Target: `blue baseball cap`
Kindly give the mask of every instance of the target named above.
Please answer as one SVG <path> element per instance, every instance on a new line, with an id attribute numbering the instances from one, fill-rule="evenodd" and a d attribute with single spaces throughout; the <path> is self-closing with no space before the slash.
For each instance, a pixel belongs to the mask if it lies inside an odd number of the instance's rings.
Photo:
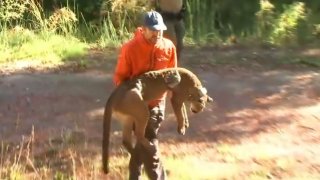
<path id="1" fill-rule="evenodd" d="M 152 30 L 167 30 L 166 24 L 165 26 L 162 16 L 161 15 L 161 14 L 155 11 L 149 11 L 151 12 L 147 12 L 144 17 L 144 26 L 145 26 L 151 29 Z"/>

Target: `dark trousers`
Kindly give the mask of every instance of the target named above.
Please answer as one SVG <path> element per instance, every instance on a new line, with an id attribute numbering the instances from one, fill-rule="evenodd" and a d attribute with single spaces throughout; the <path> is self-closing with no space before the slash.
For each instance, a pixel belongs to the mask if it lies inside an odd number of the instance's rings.
<path id="1" fill-rule="evenodd" d="M 160 123 L 164 120 L 165 106 L 165 100 L 157 106 L 149 108 L 150 112 L 150 118 L 146 129 L 145 136 L 148 140 L 152 142 L 156 145 L 157 149 L 156 153 L 151 153 L 144 148 L 141 144 L 136 144 L 135 148 L 131 156 L 129 164 L 129 180 L 139 180 L 143 178 L 141 176 L 142 172 L 142 165 L 144 165 L 145 170 L 148 177 L 152 180 L 166 180 L 166 175 L 164 169 L 159 157 L 158 138 L 157 140 L 158 131 L 160 127 Z"/>
<path id="2" fill-rule="evenodd" d="M 169 39 L 175 44 L 176 48 L 177 56 L 178 60 L 180 60 L 181 52 L 183 48 L 183 39 L 185 35 L 185 25 L 183 20 L 173 19 L 164 19 L 164 20 L 168 30 L 164 31 L 164 37 L 168 38 Z"/>

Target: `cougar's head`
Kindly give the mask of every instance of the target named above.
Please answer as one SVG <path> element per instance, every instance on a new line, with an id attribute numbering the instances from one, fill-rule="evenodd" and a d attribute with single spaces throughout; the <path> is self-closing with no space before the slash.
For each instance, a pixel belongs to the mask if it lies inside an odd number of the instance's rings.
<path id="1" fill-rule="evenodd" d="M 188 100 L 190 103 L 190 109 L 193 113 L 197 113 L 203 111 L 203 110 L 206 106 L 206 102 L 207 103 L 213 102 L 213 100 L 207 93 L 207 89 L 204 87 L 195 87 L 189 90 L 189 95 Z"/>

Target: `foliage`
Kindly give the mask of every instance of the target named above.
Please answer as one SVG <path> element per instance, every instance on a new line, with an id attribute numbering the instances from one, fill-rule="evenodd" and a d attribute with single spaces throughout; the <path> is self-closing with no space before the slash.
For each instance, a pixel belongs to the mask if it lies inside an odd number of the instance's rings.
<path id="1" fill-rule="evenodd" d="M 305 20 L 306 18 L 305 8 L 305 4 L 300 2 L 297 2 L 285 7 L 285 11 L 281 14 L 275 22 L 270 38 L 271 43 L 278 44 L 285 44 L 296 43 L 297 41 L 297 29 L 299 24 L 301 20 Z"/>
<path id="2" fill-rule="evenodd" d="M 266 38 L 264 37 L 269 37 L 270 32 L 271 34 L 272 29 L 275 19 L 275 11 L 274 13 L 275 6 L 272 4 L 267 0 L 260 0 L 260 10 L 256 13 L 257 21 L 257 35 L 263 42 Z"/>
<path id="3" fill-rule="evenodd" d="M 80 52 L 87 47 L 92 44 L 102 47 L 119 45 L 130 37 L 135 28 L 140 22 L 141 13 L 150 9 L 146 0 L 96 0 L 92 1 L 76 0 L 61 0 L 49 1 L 27 0 L 8 0 L 1 1 L 0 12 L 0 49 L 1 61 L 10 61 L 19 58 L 34 58 L 45 52 L 45 57 L 49 56 L 55 59 L 64 58 L 63 52 L 70 54 L 65 50 L 49 49 L 55 52 L 49 52 L 39 47 L 49 47 L 53 44 L 61 44 L 61 38 L 70 43 L 64 43 L 64 47 Z M 292 0 L 281 1 L 267 0 L 239 0 L 236 4 L 231 0 L 186 0 L 187 14 L 185 20 L 187 32 L 184 43 L 195 44 L 206 44 L 239 43 L 253 40 L 257 43 L 263 43 L 267 42 L 276 45 L 289 45 L 303 43 L 313 43 L 318 41 L 320 36 L 320 24 L 318 8 L 320 3 L 316 1 L 297 2 Z M 66 44 L 73 44 L 74 49 Z M 43 45 L 39 43 L 47 43 L 50 45 Z M 58 43 L 51 43 L 56 39 Z M 85 16 L 89 14 L 93 16 Z M 15 35 L 18 31 L 19 35 Z"/>
<path id="4" fill-rule="evenodd" d="M 109 46 L 112 45 L 117 45 L 125 39 L 128 39 L 130 35 L 130 34 L 126 27 L 125 26 L 125 21 L 122 21 L 121 24 L 117 25 L 120 27 L 115 27 L 115 25 L 112 21 L 112 17 L 109 15 L 108 15 L 103 22 L 102 27 L 100 34 L 101 34 L 98 40 L 98 44 L 103 47 Z"/>
<path id="5" fill-rule="evenodd" d="M 1 42 L 0 49 L 0 53 L 1 57 L 0 62 L 14 61 L 24 59 L 41 59 L 46 58 L 46 61 L 60 61 L 74 55 L 78 56 L 85 53 L 85 50 L 88 45 L 71 36 L 76 33 L 76 28 L 75 28 L 77 20 L 74 13 L 70 9 L 66 8 L 57 9 L 52 15 L 46 18 L 41 7 L 35 0 L 27 0 L 25 1 L 12 1 L 12 4 L 7 3 L 2 6 L 1 20 L 0 41 Z M 15 7 L 20 7 L 21 10 L 17 11 Z M 27 13 L 28 18 L 25 18 Z M 30 26 L 30 21 L 33 24 Z"/>
<path id="6" fill-rule="evenodd" d="M 64 7 L 60 9 L 58 9 L 45 21 L 46 23 L 47 28 L 51 31 L 57 31 L 64 34 L 71 34 L 75 32 L 75 23 L 79 20 L 75 17 L 77 16 L 68 8 Z"/>
<path id="7" fill-rule="evenodd" d="M 15 20 L 21 18 L 23 14 L 26 10 L 27 8 L 26 6 L 28 2 L 23 0 L 17 0 L 19 1 L 13 0 L 8 0 L 6 1 L 0 1 L 0 20 L 3 22 L 7 22 L 11 20 Z"/>
<path id="8" fill-rule="evenodd" d="M 71 36 L 65 36 L 53 34 L 49 32 L 45 33 L 36 34 L 29 30 L 21 28 L 22 29 L 14 28 L 1 33 L 0 38 L 2 42 L 0 46 L 0 52 L 1 56 L 0 63 L 21 60 L 39 61 L 40 64 L 42 60 L 43 61 L 50 62 L 54 64 L 61 62 L 71 57 L 85 55 L 88 45 Z"/>
<path id="9" fill-rule="evenodd" d="M 41 2 L 41 4 L 44 9 L 50 13 L 51 12 L 58 8 L 59 9 L 65 7 L 67 7 L 73 11 L 78 13 L 77 17 L 82 20 L 89 21 L 99 18 L 101 6 L 102 6 L 103 0 L 89 0 L 91 1 L 85 0 L 46 0 Z"/>
<path id="10" fill-rule="evenodd" d="M 219 30 L 221 26 L 217 12 L 218 12 L 217 8 L 218 8 L 217 4 L 216 4 L 212 1 L 205 1 L 205 3 L 202 2 L 198 0 L 193 0 L 195 1 L 186 1 L 187 11 L 187 15 L 185 20 L 187 25 L 186 26 L 188 31 L 187 34 L 192 37 L 197 42 L 219 42 Z M 209 11 L 205 9 L 210 9 L 210 11 Z M 207 18 L 210 17 L 212 18 Z M 211 19 L 213 20 L 208 20 Z"/>

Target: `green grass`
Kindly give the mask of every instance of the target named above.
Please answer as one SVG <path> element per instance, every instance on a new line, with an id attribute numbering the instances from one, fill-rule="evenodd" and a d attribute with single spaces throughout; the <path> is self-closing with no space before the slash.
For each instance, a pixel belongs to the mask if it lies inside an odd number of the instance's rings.
<path id="1" fill-rule="evenodd" d="M 136 13 L 141 12 L 146 7 L 129 7 L 123 6 L 124 1 L 119 1 L 118 7 L 129 8 L 120 11 L 116 9 L 105 16 L 101 22 L 83 22 L 79 24 L 78 17 L 75 16 L 78 12 L 73 13 L 71 9 L 64 7 L 51 15 L 45 14 L 44 10 L 37 4 L 33 1 L 27 1 L 18 5 L 24 7 L 31 6 L 31 17 L 28 21 L 23 18 L 23 11 L 18 13 L 14 12 L 4 14 L 0 12 L 2 19 L 0 17 L 0 65 L 3 64 L 11 65 L 17 62 L 24 62 L 21 64 L 34 64 L 48 66 L 57 66 L 62 65 L 72 58 L 73 60 L 88 54 L 88 49 L 92 47 L 102 48 L 121 45 L 124 41 L 131 37 L 136 19 L 131 17 Z M 220 29 L 229 33 L 219 33 L 215 23 L 212 21 L 208 22 L 202 18 L 209 16 L 214 17 L 219 9 L 216 4 L 209 1 L 202 3 L 198 0 L 187 2 L 187 10 L 189 13 L 186 18 L 187 30 L 185 39 L 185 44 L 194 46 L 207 44 L 220 46 L 229 45 L 236 43 L 252 44 L 254 42 L 253 46 L 264 43 L 275 30 L 279 29 L 284 31 L 277 31 L 276 36 L 288 38 L 286 32 L 290 29 L 290 40 L 298 39 L 295 33 L 298 27 L 298 20 L 305 17 L 304 10 L 304 4 L 300 3 L 287 7 L 284 12 L 274 12 L 274 9 L 264 7 L 262 2 L 260 9 L 255 18 L 260 19 L 261 24 L 258 24 L 255 31 L 235 32 L 231 24 Z M 320 66 L 318 60 L 304 59 L 296 62 L 318 67 Z M 293 22 L 289 28 L 287 23 L 281 23 L 283 18 L 292 20 Z M 295 13 L 295 7 L 300 8 L 301 13 Z M 18 21 L 17 25 L 12 24 L 13 20 Z M 86 64 L 89 62 L 78 62 L 82 64 Z M 7 9 L 11 9 L 9 3 Z M 267 17 L 260 14 L 267 14 Z M 280 23 L 273 23 L 278 20 Z M 33 24 L 29 24 L 31 19 Z M 221 62 L 211 62 L 216 64 Z M 312 23 L 308 24 L 311 28 Z M 274 38 L 278 40 L 282 38 Z"/>
<path id="2" fill-rule="evenodd" d="M 73 37 L 67 37 L 59 35 L 51 34 L 53 35 L 43 34 L 38 35 L 34 34 L 31 34 L 23 39 L 19 39 L 19 34 L 11 35 L 9 33 L 9 37 L 5 43 L 1 46 L 0 57 L 1 55 L 0 63 L 11 62 L 22 60 L 37 61 L 41 64 L 42 63 L 50 63 L 57 64 L 61 63 L 69 58 L 77 56 L 81 56 L 87 53 L 88 44 L 81 42 L 77 39 Z M 2 37 L 7 37 L 4 33 Z"/>
<path id="3" fill-rule="evenodd" d="M 165 157 L 164 160 L 165 167 L 170 171 L 168 173 L 169 179 L 178 180 L 186 180 L 201 179 L 205 180 L 216 179 L 220 179 L 224 178 L 226 179 L 230 179 L 237 174 L 239 168 L 236 164 L 220 162 L 215 162 L 205 158 L 200 155 L 200 157 L 191 155 L 176 157 L 173 156 Z"/>
<path id="4" fill-rule="evenodd" d="M 301 164 L 294 155 L 292 150 L 287 148 L 279 147 L 275 144 L 268 144 L 250 141 L 242 144 L 230 144 L 226 142 L 214 143 L 193 143 L 191 142 L 179 143 L 173 142 L 163 142 L 161 147 L 162 153 L 161 159 L 167 172 L 168 178 L 172 180 L 188 180 L 199 179 L 203 180 L 220 179 L 247 179 L 251 180 L 262 179 L 267 179 L 280 177 L 294 179 L 318 179 L 317 174 L 311 171 L 305 172 L 298 171 L 301 166 Z M 129 155 L 123 148 L 118 141 L 112 146 L 110 160 L 110 174 L 107 176 L 103 175 L 101 167 L 100 145 L 87 143 L 84 131 L 74 129 L 63 130 L 60 135 L 48 140 L 48 144 L 40 144 L 34 141 L 33 133 L 17 146 L 1 143 L 0 160 L 0 179 L 33 179 L 37 180 L 44 179 L 68 180 L 75 179 L 127 179 L 128 175 L 128 169 Z M 147 179 L 145 174 L 143 174 L 143 179 Z"/>
<path id="5" fill-rule="evenodd" d="M 298 63 L 301 64 L 302 64 L 313 67 L 320 67 L 320 58 L 312 57 L 305 57 L 300 59 L 299 59 Z"/>

